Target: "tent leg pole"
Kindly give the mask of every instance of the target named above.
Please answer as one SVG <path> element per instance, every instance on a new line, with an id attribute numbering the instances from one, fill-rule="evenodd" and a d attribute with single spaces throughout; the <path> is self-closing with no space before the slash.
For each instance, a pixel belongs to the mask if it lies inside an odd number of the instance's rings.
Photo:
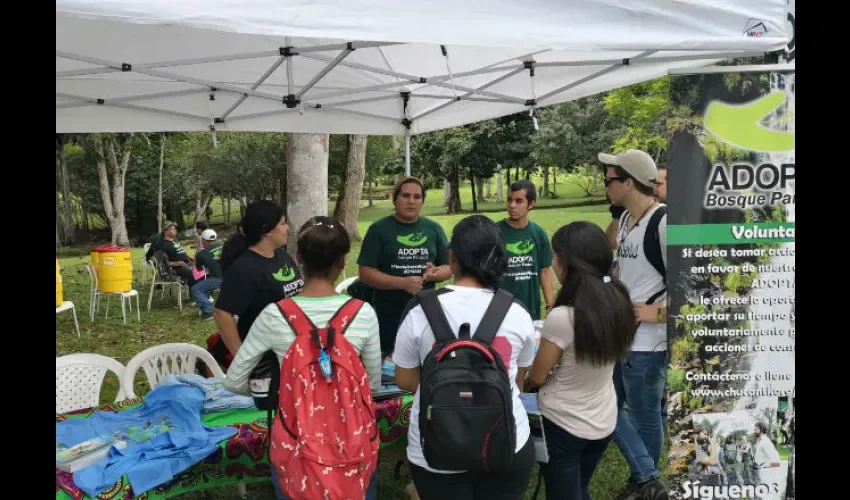
<path id="1" fill-rule="evenodd" d="M 405 161 L 404 165 L 405 171 L 405 176 L 411 176 L 411 170 L 410 155 L 411 157 L 410 145 L 411 137 L 409 129 L 405 133 Z"/>

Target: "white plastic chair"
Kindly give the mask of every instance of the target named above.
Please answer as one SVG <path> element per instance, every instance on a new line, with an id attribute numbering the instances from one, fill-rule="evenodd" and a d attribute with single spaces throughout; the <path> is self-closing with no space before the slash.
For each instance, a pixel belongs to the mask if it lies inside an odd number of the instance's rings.
<path id="1" fill-rule="evenodd" d="M 78 336 L 79 337 L 81 336 L 80 331 L 78 320 L 74 303 L 71 301 L 64 301 L 61 306 L 56 308 L 56 314 L 58 314 L 65 311 L 70 310 L 72 311 L 75 325 Z"/>
<path id="2" fill-rule="evenodd" d="M 108 370 L 116 374 L 120 384 L 123 384 L 125 367 L 115 359 L 96 354 L 82 353 L 68 355 L 56 358 L 56 413 L 62 413 L 73 410 L 95 407 L 100 403 L 100 394 L 103 381 Z M 125 395 L 123 389 L 119 387 L 115 402 L 125 400 Z"/>
<path id="3" fill-rule="evenodd" d="M 105 318 L 108 319 L 109 301 L 111 295 L 119 295 L 121 302 L 123 322 L 126 326 L 126 313 L 128 308 L 131 313 L 133 309 L 132 304 L 132 298 L 136 299 L 137 320 L 141 322 L 140 317 L 139 294 L 137 290 L 133 289 L 126 292 L 103 292 L 98 289 L 98 283 L 97 270 L 89 265 L 85 265 L 90 277 L 90 318 L 93 323 L 96 314 L 99 310 L 100 304 L 100 299 L 103 295 L 107 295 L 107 302 Z"/>
<path id="4" fill-rule="evenodd" d="M 335 289 L 336 293 L 340 294 L 345 293 L 348 287 L 359 279 L 356 275 L 355 277 L 348 278 L 344 280 L 337 285 Z"/>
<path id="5" fill-rule="evenodd" d="M 225 373 L 221 369 L 211 354 L 206 350 L 194 344 L 182 343 L 170 343 L 149 348 L 137 354 L 127 363 L 122 382 L 122 387 L 126 396 L 130 398 L 136 397 L 134 390 L 134 378 L 141 367 L 144 371 L 152 391 L 165 377 L 172 375 L 195 374 L 197 359 L 202 360 L 209 368 L 215 377 L 225 377 Z"/>

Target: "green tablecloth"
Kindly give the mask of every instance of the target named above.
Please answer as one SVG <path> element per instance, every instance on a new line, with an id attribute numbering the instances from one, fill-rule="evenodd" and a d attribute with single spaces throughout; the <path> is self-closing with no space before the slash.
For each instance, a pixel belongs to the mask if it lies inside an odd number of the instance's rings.
<path id="1" fill-rule="evenodd" d="M 233 426 L 238 431 L 231 439 L 221 442 L 220 447 L 215 453 L 176 476 L 173 480 L 138 496 L 132 491 L 126 475 L 111 488 L 97 496 L 97 500 L 130 500 L 134 498 L 145 500 L 163 499 L 177 496 L 185 493 L 214 487 L 261 482 L 270 480 L 270 467 L 264 444 L 267 431 L 267 416 L 265 411 L 249 410 L 234 410 L 207 414 L 202 417 L 204 423 L 212 427 Z M 405 447 L 413 396 L 405 396 L 401 398 L 376 401 L 376 416 L 379 427 L 380 447 Z M 72 474 L 56 470 L 56 500 L 73 500 L 92 499 L 74 485 Z M 144 400 L 137 398 L 118 403 L 106 404 L 92 409 L 82 410 L 56 415 L 57 423 L 69 419 L 84 418 L 98 411 L 122 411 L 139 406 Z"/>

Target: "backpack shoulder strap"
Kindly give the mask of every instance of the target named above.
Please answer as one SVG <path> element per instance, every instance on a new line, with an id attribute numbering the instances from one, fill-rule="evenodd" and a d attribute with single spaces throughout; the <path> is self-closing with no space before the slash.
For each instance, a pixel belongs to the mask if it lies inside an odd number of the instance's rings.
<path id="1" fill-rule="evenodd" d="M 662 205 L 653 213 L 647 225 L 644 240 L 644 249 L 647 259 L 650 263 L 662 277 L 665 286 L 667 282 L 666 270 L 661 252 L 661 244 L 659 234 L 659 225 L 662 218 L 667 212 L 667 207 Z"/>
<path id="2" fill-rule="evenodd" d="M 438 343 L 445 342 L 455 339 L 454 334 L 446 318 L 438 298 L 438 292 L 434 289 L 422 290 L 417 295 L 418 301 L 421 306 Z"/>
<path id="3" fill-rule="evenodd" d="M 361 299 L 350 298 L 337 310 L 328 322 L 328 328 L 333 328 L 335 332 L 344 336 L 346 331 L 362 307 L 364 303 Z"/>
<path id="4" fill-rule="evenodd" d="M 474 335 L 474 339 L 487 345 L 490 345 L 495 337 L 504 319 L 514 302 L 514 297 L 508 292 L 500 288 L 495 291 L 493 299 L 490 302 Z"/>
<path id="5" fill-rule="evenodd" d="M 281 313 L 296 336 L 305 335 L 310 335 L 316 327 L 292 298 L 287 298 L 276 303 Z"/>

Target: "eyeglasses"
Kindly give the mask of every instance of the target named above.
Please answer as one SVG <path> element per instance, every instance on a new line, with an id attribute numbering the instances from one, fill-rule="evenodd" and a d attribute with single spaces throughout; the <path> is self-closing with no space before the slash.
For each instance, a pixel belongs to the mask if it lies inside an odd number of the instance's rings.
<path id="1" fill-rule="evenodd" d="M 607 188 L 611 183 L 616 181 L 625 182 L 628 178 L 629 177 L 622 176 L 620 177 L 615 177 L 605 178 L 604 180 L 604 184 Z"/>

